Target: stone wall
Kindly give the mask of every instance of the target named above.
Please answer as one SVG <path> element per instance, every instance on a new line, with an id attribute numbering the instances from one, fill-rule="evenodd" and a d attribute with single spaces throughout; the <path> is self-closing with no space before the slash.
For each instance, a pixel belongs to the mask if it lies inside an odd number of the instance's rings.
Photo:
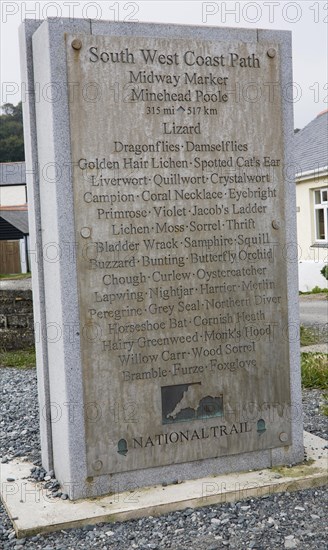
<path id="1" fill-rule="evenodd" d="M 24 290 L 0 289 L 0 351 L 16 350 L 23 349 L 34 346 L 34 332 L 33 313 L 32 290 Z"/>

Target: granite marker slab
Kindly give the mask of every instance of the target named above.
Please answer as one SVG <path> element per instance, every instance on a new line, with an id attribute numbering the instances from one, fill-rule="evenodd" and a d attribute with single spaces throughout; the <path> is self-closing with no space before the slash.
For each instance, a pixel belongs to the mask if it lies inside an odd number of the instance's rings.
<path id="1" fill-rule="evenodd" d="M 43 132 L 45 113 L 54 128 L 48 138 L 52 146 L 39 145 L 39 163 L 58 162 L 66 175 L 51 188 L 40 185 L 41 219 L 49 209 L 52 213 L 51 230 L 57 228 L 61 253 L 58 263 L 44 262 L 45 294 L 62 296 L 50 315 L 62 330 L 62 339 L 48 343 L 50 398 L 61 406 L 61 419 L 52 427 L 55 475 L 69 486 L 71 498 L 126 489 L 132 483 L 143 485 L 164 481 L 302 460 L 298 351 L 292 327 L 297 299 L 295 262 L 287 261 L 289 247 L 295 237 L 293 188 L 286 180 L 286 163 L 292 126 L 291 110 L 284 91 L 290 79 L 289 34 L 278 32 L 260 40 L 254 31 L 91 22 L 91 32 L 62 20 L 44 22 L 33 37 L 36 81 L 60 83 L 61 102 L 43 100 L 36 106 L 38 131 Z M 56 457 L 60 432 L 66 451 Z M 50 46 L 48 59 L 43 59 L 44 43 Z"/>

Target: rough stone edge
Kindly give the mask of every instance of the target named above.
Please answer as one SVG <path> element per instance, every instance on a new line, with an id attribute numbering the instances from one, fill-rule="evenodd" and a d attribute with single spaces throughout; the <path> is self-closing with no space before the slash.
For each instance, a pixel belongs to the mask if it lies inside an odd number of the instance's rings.
<path id="1" fill-rule="evenodd" d="M 57 479 L 64 485 L 76 484 L 86 479 L 86 464 L 82 373 L 80 351 L 80 324 L 78 304 L 77 275 L 75 252 L 75 236 L 72 182 L 71 178 L 72 166 L 70 148 L 70 139 L 68 93 L 66 61 L 65 32 L 76 33 L 77 26 L 81 32 L 89 33 L 90 28 L 89 21 L 65 21 L 53 19 L 42 23 L 32 37 L 35 79 L 40 85 L 42 91 L 48 89 L 49 83 L 54 83 L 56 93 L 61 99 L 50 102 L 43 93 L 36 107 L 36 120 L 38 140 L 41 215 L 44 243 L 55 243 L 58 247 L 59 261 L 44 261 L 45 293 L 48 315 L 47 320 L 49 332 L 48 343 L 50 394 L 54 418 L 52 422 L 53 454 L 53 466 Z M 59 168 L 54 182 L 45 181 L 43 170 L 46 165 L 53 165 Z M 52 338 L 52 330 L 58 330 L 58 337 Z"/>
<path id="2" fill-rule="evenodd" d="M 291 464 L 301 462 L 304 458 L 303 435 L 302 406 L 300 350 L 299 328 L 300 324 L 299 309 L 298 274 L 298 256 L 296 218 L 296 190 L 294 173 L 291 178 L 290 162 L 293 157 L 294 128 L 293 105 L 286 97 L 286 90 L 293 81 L 292 56 L 292 33 L 287 31 L 258 30 L 258 42 L 275 42 L 279 44 L 281 60 L 280 69 L 280 75 L 282 94 L 282 122 L 284 146 L 284 153 L 283 166 L 285 171 L 284 188 L 285 222 L 285 237 L 287 261 L 287 289 L 289 354 L 290 374 L 290 388 L 292 408 L 291 412 L 292 434 L 292 444 L 290 448 L 278 448 L 272 450 L 272 464 L 275 465 L 283 462 L 288 458 Z M 281 250 L 281 259 L 285 258 Z M 290 244 L 292 248 L 292 254 L 290 254 Z"/>
<path id="3" fill-rule="evenodd" d="M 53 466 L 51 425 L 49 415 L 42 413 L 49 410 L 50 396 L 47 342 L 42 336 L 42 327 L 46 326 L 47 321 L 46 317 L 42 246 L 42 232 L 40 206 L 39 180 L 38 173 L 37 137 L 35 119 L 35 98 L 32 45 L 32 35 L 43 22 L 39 20 L 29 20 L 22 23 L 19 29 L 19 36 L 21 71 L 21 77 L 22 83 L 28 91 L 26 101 L 23 100 L 24 142 L 26 165 L 26 179 L 28 195 L 29 216 L 30 252 L 31 261 L 33 304 L 36 351 L 38 394 L 40 413 L 40 430 L 42 462 L 47 470 L 51 470 Z"/>
<path id="4" fill-rule="evenodd" d="M 221 41 L 257 42 L 257 30 L 255 29 L 207 26 L 156 23 L 118 22 L 113 23 L 109 21 L 91 20 L 91 34 L 96 35 L 131 36 L 157 38 L 166 38 L 164 37 L 179 39 L 192 38 L 196 40 Z"/>

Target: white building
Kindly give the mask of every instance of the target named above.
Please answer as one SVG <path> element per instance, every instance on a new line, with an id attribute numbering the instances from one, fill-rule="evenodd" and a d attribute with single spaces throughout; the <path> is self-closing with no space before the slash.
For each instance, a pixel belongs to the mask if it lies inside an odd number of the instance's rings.
<path id="1" fill-rule="evenodd" d="M 24 273 L 29 271 L 28 244 L 28 216 L 27 199 L 25 162 L 19 162 L 15 163 L 0 163 L 0 273 L 4 274 L 9 273 Z"/>
<path id="2" fill-rule="evenodd" d="M 294 161 L 296 165 L 297 228 L 297 234 L 299 253 L 299 287 L 301 291 L 307 291 L 316 286 L 324 289 L 327 285 L 327 281 L 320 272 L 328 260 L 328 109 L 320 114 L 304 128 L 296 133 L 294 139 Z"/>

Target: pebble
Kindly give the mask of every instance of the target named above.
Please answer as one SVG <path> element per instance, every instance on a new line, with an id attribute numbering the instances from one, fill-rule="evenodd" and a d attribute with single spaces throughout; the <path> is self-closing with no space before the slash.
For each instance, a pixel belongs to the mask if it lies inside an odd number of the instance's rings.
<path id="1" fill-rule="evenodd" d="M 300 550 L 326 550 L 328 530 L 323 520 L 328 515 L 327 488 L 314 488 L 295 492 L 267 495 L 257 498 L 253 497 L 237 503 L 224 503 L 196 509 L 189 508 L 157 517 L 150 517 L 118 523 L 105 523 L 73 529 L 67 529 L 54 533 L 27 537 L 24 545 L 16 536 L 6 513 L 0 503 L 0 548 L 6 550 L 18 549 L 32 550 L 219 550 L 225 548 L 233 550 L 272 550 L 294 548 Z M 61 498 L 62 493 L 53 471 L 45 471 L 41 466 L 38 420 L 36 378 L 34 370 L 0 369 L 0 386 L 5 392 L 1 394 L 0 407 L 0 453 L 2 463 L 9 462 L 15 456 L 26 456 L 34 465 L 31 477 L 38 482 L 42 480 L 48 491 L 57 498 Z M 303 392 L 304 404 L 304 424 L 307 430 L 328 440 L 328 419 L 322 414 L 320 406 L 322 392 L 318 390 L 307 390 Z"/>
<path id="2" fill-rule="evenodd" d="M 288 537 L 285 537 L 284 543 L 284 547 L 287 549 L 292 549 L 297 548 L 297 541 L 293 539 L 295 538 L 292 536 Z"/>
<path id="3" fill-rule="evenodd" d="M 274 525 L 275 522 L 273 518 L 271 517 L 269 517 L 268 520 L 267 519 L 269 525 Z"/>

